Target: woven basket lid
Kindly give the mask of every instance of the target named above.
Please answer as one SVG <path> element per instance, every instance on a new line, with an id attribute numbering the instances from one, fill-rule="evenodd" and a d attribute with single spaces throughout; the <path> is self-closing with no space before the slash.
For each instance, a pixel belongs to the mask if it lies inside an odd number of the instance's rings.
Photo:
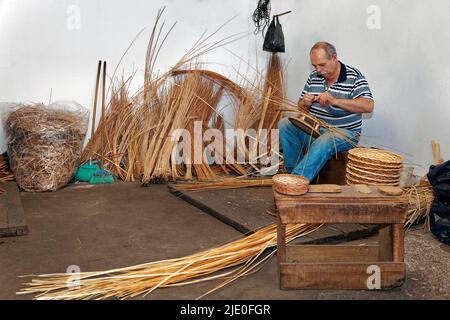
<path id="1" fill-rule="evenodd" d="M 387 166 L 392 165 L 403 165 L 403 157 L 397 154 L 384 150 L 380 149 L 366 148 L 355 148 L 348 151 L 351 158 L 360 161 L 367 162 L 376 164 L 387 165 Z"/>
<path id="2" fill-rule="evenodd" d="M 353 156 L 349 154 L 348 157 L 348 162 L 356 166 L 363 168 L 379 169 L 386 170 L 400 170 L 403 166 L 403 164 L 390 164 L 384 163 L 384 164 L 366 161 L 360 159 Z"/>
<path id="3" fill-rule="evenodd" d="M 397 183 L 381 183 L 362 181 L 356 181 L 346 177 L 346 184 L 349 185 L 354 185 L 363 184 L 375 186 L 390 186 L 397 187 L 401 184 Z"/>
<path id="4" fill-rule="evenodd" d="M 377 185 L 400 186 L 399 185 L 399 181 L 380 181 L 369 179 L 359 178 L 347 173 L 346 176 L 346 183 L 349 185 L 358 184 Z"/>
<path id="5" fill-rule="evenodd" d="M 369 171 L 367 170 L 362 170 L 358 168 L 355 168 L 350 165 L 347 165 L 346 173 L 347 172 L 355 175 L 359 175 L 368 178 L 372 179 L 385 180 L 392 180 L 396 181 L 400 179 L 400 175 L 399 171 L 382 173 Z"/>
<path id="6" fill-rule="evenodd" d="M 399 175 L 402 168 L 403 167 L 392 168 L 388 168 L 380 166 L 375 165 L 365 165 L 355 161 L 351 160 L 350 159 L 347 163 L 346 167 L 348 168 L 361 170 L 366 171 L 372 173 L 377 173 L 383 175 Z"/>

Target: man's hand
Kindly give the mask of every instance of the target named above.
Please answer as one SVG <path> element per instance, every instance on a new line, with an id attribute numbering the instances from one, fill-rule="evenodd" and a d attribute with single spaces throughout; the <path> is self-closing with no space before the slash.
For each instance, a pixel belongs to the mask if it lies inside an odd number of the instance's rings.
<path id="1" fill-rule="evenodd" d="M 304 98 L 299 99 L 298 103 L 298 107 L 303 110 L 308 112 L 312 104 L 317 100 L 317 96 L 315 96 L 310 94 L 306 94 L 302 97 Z"/>
<path id="2" fill-rule="evenodd" d="M 332 105 L 335 103 L 336 98 L 327 91 L 325 91 L 317 97 L 317 100 L 321 106 L 325 106 Z"/>

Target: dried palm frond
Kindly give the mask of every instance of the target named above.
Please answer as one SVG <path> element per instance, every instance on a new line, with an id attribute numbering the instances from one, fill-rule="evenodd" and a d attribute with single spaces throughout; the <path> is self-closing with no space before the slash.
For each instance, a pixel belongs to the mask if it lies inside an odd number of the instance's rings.
<path id="1" fill-rule="evenodd" d="M 171 154 L 176 142 L 170 139 L 174 129 L 186 129 L 192 132 L 192 123 L 197 120 L 208 124 L 216 114 L 216 109 L 225 88 L 223 85 L 217 86 L 213 80 L 205 81 L 205 74 L 180 72 L 176 70 L 191 67 L 198 69 L 200 65 L 193 62 L 206 53 L 225 44 L 236 40 L 238 35 L 234 35 L 211 44 L 207 43 L 211 38 L 222 26 L 214 33 L 208 36 L 202 36 L 171 70 L 159 76 L 153 74 L 154 65 L 163 45 L 174 25 L 170 29 L 167 33 L 163 34 L 164 23 L 160 26 L 160 20 L 164 9 L 158 12 L 147 50 L 145 77 L 143 89 L 130 98 L 127 90 L 126 81 L 121 82 L 118 89 L 113 90 L 107 111 L 83 154 L 83 161 L 86 162 L 102 154 L 101 149 L 106 144 L 106 152 L 104 161 L 110 164 L 109 169 L 116 175 L 126 181 L 142 180 L 143 184 L 165 182 L 182 178 L 191 179 L 193 172 L 199 180 L 210 180 L 216 178 L 215 172 L 206 164 L 189 165 L 185 168 L 170 162 Z M 107 142 L 102 144 L 100 132 L 106 132 Z M 234 84 L 229 80 L 229 87 Z M 235 87 L 236 92 L 240 89 Z"/>
<path id="2" fill-rule="evenodd" d="M 256 267 L 260 265 L 262 255 L 266 250 L 275 248 L 277 243 L 277 226 L 273 224 L 255 232 L 242 239 L 208 250 L 180 258 L 157 261 L 130 267 L 98 272 L 88 272 L 76 274 L 78 288 L 70 289 L 74 274 L 51 274 L 38 276 L 29 283 L 27 288 L 22 289 L 18 294 L 35 294 L 37 299 L 41 300 L 100 299 L 117 298 L 124 299 L 150 293 L 158 288 L 179 286 L 225 278 L 225 284 L 245 275 L 252 273 Z M 288 225 L 286 232 L 286 238 L 288 242 L 317 230 L 320 225 Z M 266 256 L 262 261 L 268 261 Z"/>
<path id="3" fill-rule="evenodd" d="M 266 99 L 270 100 L 266 111 L 262 113 L 262 117 L 264 117 L 264 120 L 262 126 L 263 129 L 270 129 L 274 128 L 274 125 L 278 123 L 282 114 L 278 109 L 278 106 L 284 105 L 285 95 L 284 77 L 283 70 L 280 58 L 275 52 L 270 55 L 270 60 L 268 64 L 268 68 L 266 74 L 264 89 L 265 100 Z"/>

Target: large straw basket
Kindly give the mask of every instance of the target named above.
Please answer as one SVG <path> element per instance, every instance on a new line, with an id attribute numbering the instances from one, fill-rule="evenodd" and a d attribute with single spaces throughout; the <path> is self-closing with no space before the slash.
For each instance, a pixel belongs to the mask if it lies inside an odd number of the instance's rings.
<path id="1" fill-rule="evenodd" d="M 292 124 L 299 128 L 309 135 L 313 136 L 315 138 L 319 137 L 321 133 L 320 132 L 320 127 L 321 127 L 318 119 L 311 115 L 305 114 L 301 114 L 300 116 L 294 117 L 290 117 L 288 118 Z"/>
<path id="2" fill-rule="evenodd" d="M 273 188 L 276 192 L 287 195 L 302 195 L 308 192 L 308 188 L 309 182 L 305 177 L 297 175 L 285 174 L 278 174 L 273 177 Z"/>

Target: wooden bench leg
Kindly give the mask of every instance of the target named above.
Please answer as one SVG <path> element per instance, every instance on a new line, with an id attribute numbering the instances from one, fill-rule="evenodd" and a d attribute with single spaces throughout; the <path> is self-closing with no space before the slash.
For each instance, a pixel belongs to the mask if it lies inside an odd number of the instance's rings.
<path id="1" fill-rule="evenodd" d="M 278 218 L 277 231 L 277 251 L 278 263 L 285 263 L 286 261 L 286 225 L 282 224 L 279 216 Z"/>
<path id="2" fill-rule="evenodd" d="M 393 261 L 396 262 L 404 262 L 404 225 L 400 224 L 396 224 L 391 228 L 393 228 L 392 232 L 393 252 Z"/>
<path id="3" fill-rule="evenodd" d="M 378 238 L 379 244 L 379 261 L 393 261 L 393 238 L 392 225 L 388 225 L 384 224 L 386 225 L 380 225 L 379 234 L 378 233 L 379 240 Z"/>

